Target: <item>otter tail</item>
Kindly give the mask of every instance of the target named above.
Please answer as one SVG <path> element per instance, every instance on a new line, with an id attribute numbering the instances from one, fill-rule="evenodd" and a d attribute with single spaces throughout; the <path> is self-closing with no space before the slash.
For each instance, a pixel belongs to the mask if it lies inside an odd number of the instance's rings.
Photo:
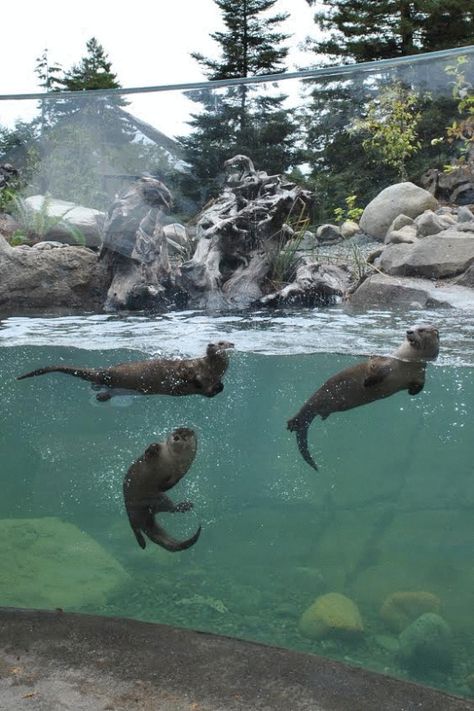
<path id="1" fill-rule="evenodd" d="M 299 450 L 303 458 L 311 467 L 317 471 L 318 469 L 317 465 L 310 453 L 308 447 L 308 431 L 311 421 L 301 420 L 296 416 L 289 420 L 286 427 L 291 431 L 296 433 L 296 437 Z"/>
<path id="2" fill-rule="evenodd" d="M 171 552 L 177 552 L 189 548 L 197 542 L 201 532 L 201 526 L 199 526 L 196 532 L 190 538 L 180 541 L 177 540 L 168 535 L 164 529 L 155 522 L 154 518 L 153 521 L 148 524 L 144 532 L 150 540 L 167 550 Z"/>
<path id="3" fill-rule="evenodd" d="M 100 372 L 92 368 L 82 368 L 63 366 L 50 366 L 48 367 L 40 368 L 17 377 L 17 380 L 21 380 L 27 378 L 54 372 L 58 372 L 68 374 L 92 382 L 97 382 L 100 377 Z"/>

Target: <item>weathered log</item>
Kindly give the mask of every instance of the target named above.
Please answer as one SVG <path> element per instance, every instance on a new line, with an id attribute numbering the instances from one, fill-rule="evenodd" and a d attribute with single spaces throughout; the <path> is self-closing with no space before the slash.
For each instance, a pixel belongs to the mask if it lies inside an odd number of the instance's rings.
<path id="1" fill-rule="evenodd" d="M 189 295 L 191 305 L 195 307 L 243 308 L 247 307 L 264 293 L 264 286 L 277 256 L 286 243 L 294 234 L 288 223 L 292 220 L 297 221 L 307 209 L 311 201 L 311 193 L 301 188 L 280 175 L 269 176 L 265 171 L 256 171 L 251 160 L 247 156 L 239 155 L 226 162 L 225 166 L 229 173 L 223 190 L 220 196 L 204 208 L 196 220 L 197 247 L 192 259 L 182 265 L 180 283 Z"/>
<path id="2" fill-rule="evenodd" d="M 338 297 L 342 297 L 348 288 L 351 280 L 351 273 L 346 265 L 324 265 L 308 259 L 303 259 L 296 272 L 295 280 L 291 283 L 278 290 L 259 299 L 256 305 L 277 308 L 296 306 L 314 307 L 321 305 L 329 305 L 335 303 Z"/>

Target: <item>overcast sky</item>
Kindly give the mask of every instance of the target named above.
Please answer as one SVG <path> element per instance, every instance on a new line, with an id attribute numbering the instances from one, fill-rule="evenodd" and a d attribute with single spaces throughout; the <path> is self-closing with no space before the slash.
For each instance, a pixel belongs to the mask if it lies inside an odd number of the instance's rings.
<path id="1" fill-rule="evenodd" d="M 62 0 L 30 0 L 26 3 L 7 0 L 2 5 L 2 69 L 0 75 L 0 94 L 16 94 L 41 91 L 34 70 L 36 58 L 48 47 L 50 62 L 59 62 L 65 69 L 79 61 L 86 52 L 85 42 L 93 36 L 103 45 L 122 86 L 128 87 L 190 82 L 204 79 L 200 66 L 190 56 L 190 51 L 198 51 L 207 56 L 216 54 L 216 46 L 208 34 L 221 28 L 221 13 L 213 0 L 91 0 L 69 3 Z M 163 94 L 160 98 L 149 96 L 134 100 L 128 109 L 170 135 L 180 134 L 190 102 L 181 100 L 176 95 L 165 102 Z M 290 71 L 311 63 L 310 55 L 298 51 L 298 46 L 308 34 L 314 35 L 313 11 L 304 0 L 278 0 L 273 11 L 290 11 L 290 18 L 280 27 L 293 35 L 288 42 L 291 51 L 288 63 Z M 0 104 L 0 124 L 10 123 L 16 118 L 30 119 L 36 102 L 9 102 Z"/>

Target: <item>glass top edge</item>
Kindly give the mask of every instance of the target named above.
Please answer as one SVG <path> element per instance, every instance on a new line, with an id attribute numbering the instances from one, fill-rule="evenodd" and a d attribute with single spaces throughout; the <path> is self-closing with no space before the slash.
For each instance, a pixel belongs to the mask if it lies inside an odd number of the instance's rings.
<path id="1" fill-rule="evenodd" d="M 16 94 L 0 94 L 0 101 L 47 99 L 55 99 L 90 95 L 99 96 L 120 95 L 170 91 L 184 91 L 204 89 L 211 89 L 244 84 L 249 85 L 254 84 L 285 81 L 292 79 L 313 79 L 376 71 L 382 68 L 388 68 L 408 63 L 420 63 L 424 61 L 437 60 L 463 54 L 474 54 L 474 44 L 450 49 L 366 62 L 341 65 L 334 65 L 298 71 L 231 79 L 149 86 L 100 90 L 48 92 L 39 92 Z"/>

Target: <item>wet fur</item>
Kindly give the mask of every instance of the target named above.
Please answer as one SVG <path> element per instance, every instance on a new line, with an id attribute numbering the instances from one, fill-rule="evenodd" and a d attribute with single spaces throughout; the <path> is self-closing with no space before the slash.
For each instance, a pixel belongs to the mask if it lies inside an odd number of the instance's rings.
<path id="1" fill-rule="evenodd" d="M 193 506 L 191 502 L 185 501 L 175 505 L 164 492 L 172 488 L 188 471 L 194 459 L 197 446 L 196 436 L 192 429 L 178 428 L 172 432 L 164 442 L 151 444 L 140 458 L 128 470 L 123 483 L 124 502 L 131 527 L 141 548 L 146 548 L 146 537 L 153 542 L 171 552 L 183 551 L 195 544 L 200 535 L 201 527 L 188 539 L 179 541 L 168 535 L 163 527 L 156 521 L 156 514 L 163 512 L 173 513 L 189 511 Z"/>
<path id="2" fill-rule="evenodd" d="M 297 445 L 302 456 L 309 465 L 317 470 L 317 466 L 309 451 L 308 444 L 308 433 L 309 427 L 316 416 L 326 419 L 331 413 L 351 409 L 387 397 L 405 389 L 411 395 L 417 395 L 424 387 L 426 364 L 428 360 L 433 360 L 437 357 L 439 349 L 438 330 L 430 326 L 408 329 L 405 340 L 393 356 L 383 357 L 373 357 L 355 366 L 343 370 L 330 378 L 308 399 L 297 414 L 287 422 L 288 430 L 296 433 Z"/>
<path id="3" fill-rule="evenodd" d="M 58 372 L 74 376 L 91 382 L 95 388 L 107 388 L 96 396 L 99 401 L 106 401 L 115 394 L 121 394 L 125 391 L 147 395 L 155 394 L 176 396 L 198 394 L 208 397 L 213 397 L 223 390 L 222 378 L 228 367 L 228 349 L 234 345 L 223 340 L 215 344 L 208 344 L 205 356 L 191 359 L 158 359 L 128 362 L 106 368 L 85 368 L 69 366 L 51 366 L 34 370 L 18 377 L 18 380 L 45 374 Z"/>

